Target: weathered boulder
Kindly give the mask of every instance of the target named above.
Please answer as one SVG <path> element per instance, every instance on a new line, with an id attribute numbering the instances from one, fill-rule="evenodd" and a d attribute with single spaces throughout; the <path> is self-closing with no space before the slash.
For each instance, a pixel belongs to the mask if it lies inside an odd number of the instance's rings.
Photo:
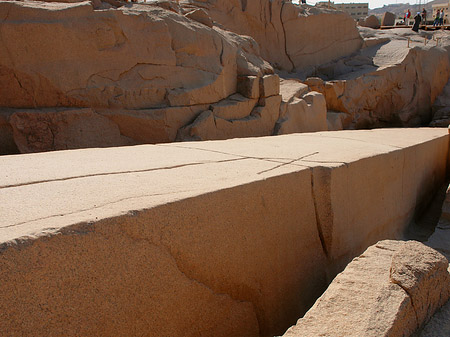
<path id="1" fill-rule="evenodd" d="M 371 28 L 376 29 L 380 28 L 380 22 L 378 18 L 374 15 L 371 15 L 360 21 L 358 23 L 360 26 L 367 27 Z"/>
<path id="2" fill-rule="evenodd" d="M 395 22 L 395 14 L 394 14 L 390 12 L 385 12 L 382 17 L 381 22 L 381 26 L 394 26 Z"/>
<path id="3" fill-rule="evenodd" d="M 224 28 L 242 35 L 252 36 L 258 43 L 261 49 L 261 55 L 277 68 L 287 70 L 300 69 L 320 64 L 352 53 L 358 50 L 362 44 L 362 40 L 357 31 L 355 22 L 348 14 L 334 10 L 322 9 L 308 6 L 304 7 L 282 0 L 268 1 L 210 0 L 200 1 L 191 0 L 182 2 L 182 7 L 191 10 L 193 5 L 204 8 L 217 26 Z"/>
<path id="4" fill-rule="evenodd" d="M 316 302 L 314 306 L 292 327 L 283 335 L 286 337 L 305 336 L 409 336 L 427 321 L 448 299 L 450 295 L 450 276 L 447 270 L 448 262 L 446 258 L 436 251 L 418 242 L 382 241 L 368 248 L 361 256 L 356 258 L 335 278 L 326 291 Z"/>

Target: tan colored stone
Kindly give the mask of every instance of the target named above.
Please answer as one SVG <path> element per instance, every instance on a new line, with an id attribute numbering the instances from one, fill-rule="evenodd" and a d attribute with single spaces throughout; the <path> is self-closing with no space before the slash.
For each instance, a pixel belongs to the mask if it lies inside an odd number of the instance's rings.
<path id="1" fill-rule="evenodd" d="M 395 40 L 377 49 L 377 53 L 373 59 L 374 64 L 380 66 L 374 71 L 369 71 L 358 76 L 347 79 L 328 81 L 324 82 L 319 79 L 308 79 L 304 82 L 309 85 L 310 89 L 323 93 L 327 102 L 327 109 L 349 114 L 352 118 L 352 128 L 361 128 L 379 127 L 387 125 L 418 126 L 431 121 L 430 109 L 434 101 L 446 84 L 450 73 L 450 65 L 447 53 L 444 49 L 419 47 L 397 51 L 399 43 Z M 350 126 L 345 124 L 344 128 Z"/>
<path id="2" fill-rule="evenodd" d="M 203 24 L 209 27 L 213 27 L 213 23 L 211 19 L 208 15 L 206 11 L 203 9 L 199 8 L 185 14 L 185 18 L 186 17 L 193 20 Z"/>
<path id="3" fill-rule="evenodd" d="M 214 0 L 197 2 L 201 7 L 205 8 L 210 16 L 219 26 L 242 35 L 247 35 L 253 37 L 261 48 L 261 55 L 275 67 L 286 70 L 300 69 L 324 63 L 352 53 L 358 50 L 362 44 L 362 40 L 359 35 L 354 21 L 346 14 L 328 10 L 309 7 L 305 9 L 293 3 L 280 0 L 272 1 L 266 0 L 262 1 Z M 324 24 L 336 29 L 323 29 Z M 309 34 L 298 34 L 303 31 Z M 335 48 L 336 43 L 340 48 Z"/>
<path id="4" fill-rule="evenodd" d="M 402 248 L 393 255 L 390 270 L 390 281 L 398 285 L 410 296 L 419 325 L 429 320 L 436 310 L 443 306 L 450 297 L 450 275 L 447 269 L 449 264 L 446 258 L 435 250 L 417 242 L 412 241 L 404 244 Z"/>
<path id="5" fill-rule="evenodd" d="M 193 335 L 236 336 L 279 335 L 309 308 L 326 286 L 327 274 L 331 279 L 336 271 L 378 238 L 392 237 L 394 232 L 400 233 L 432 186 L 444 180 L 449 138 L 447 130 L 418 128 L 327 132 L 217 141 L 78 150 L 0 157 L 0 203 L 2 210 L 0 221 L 0 335 L 96 335 L 100 323 L 104 334 L 127 335 L 132 331 L 153 336 L 180 336 Z M 318 223 L 317 218 L 330 221 Z M 328 259 L 322 247 L 327 247 Z"/>
<path id="6" fill-rule="evenodd" d="M 309 90 L 308 85 L 307 85 L 296 79 L 280 79 L 280 93 L 282 96 L 283 102 L 287 103 L 291 102 L 294 98 L 302 98 Z"/>
<path id="7" fill-rule="evenodd" d="M 273 135 L 276 121 L 278 120 L 281 101 L 281 95 L 266 98 L 265 106 L 259 106 L 253 109 L 247 117 L 236 119 L 228 119 L 216 116 L 212 111 L 208 110 L 199 115 L 194 122 L 179 130 L 177 140 L 209 140 L 235 138 L 263 136 Z"/>
<path id="8" fill-rule="evenodd" d="M 448 262 L 442 255 L 418 242 L 382 241 L 367 249 L 360 257 L 354 259 L 333 281 L 324 294 L 317 300 L 315 304 L 297 324 L 289 329 L 283 336 L 369 336 L 409 336 L 421 326 L 449 296 L 448 288 L 450 276 L 447 271 Z"/>
<path id="9" fill-rule="evenodd" d="M 286 34 L 286 51 L 292 63 L 296 69 L 304 69 L 307 67 L 316 66 L 354 53 L 360 49 L 363 43 L 362 39 L 357 30 L 355 21 L 345 13 L 327 9 L 311 8 L 302 13 L 302 9 L 294 4 L 288 2 L 283 5 L 282 15 L 283 27 Z M 324 29 L 324 23 L 330 28 Z M 307 34 L 301 34 L 298 32 L 307 32 Z"/>
<path id="10" fill-rule="evenodd" d="M 381 26 L 394 26 L 395 22 L 395 18 L 396 18 L 395 14 L 394 14 L 390 12 L 385 12 L 382 17 L 381 22 Z"/>
<path id="11" fill-rule="evenodd" d="M 277 123 L 275 134 L 284 134 L 300 132 L 328 131 L 327 118 L 326 101 L 322 94 L 315 92 L 309 92 L 302 97 L 304 98 L 294 98 L 288 103 L 283 103 L 281 110 L 280 119 Z"/>
<path id="12" fill-rule="evenodd" d="M 374 29 L 378 29 L 380 26 L 380 22 L 378 18 L 374 15 L 370 15 L 363 20 L 358 21 L 358 25 L 365 27 L 373 28 Z"/>
<path id="13" fill-rule="evenodd" d="M 238 76 L 255 76 L 260 77 L 267 74 L 273 74 L 274 70 L 270 64 L 260 56 L 260 50 L 258 45 L 254 39 L 248 36 L 243 36 L 227 31 L 222 32 L 232 41 L 238 46 L 237 57 L 236 61 L 237 63 L 237 70 Z"/>
<path id="14" fill-rule="evenodd" d="M 260 78 L 260 97 L 268 97 L 272 96 L 279 95 L 280 91 L 280 81 L 279 76 L 275 74 L 276 75 L 267 75 Z"/>
<path id="15" fill-rule="evenodd" d="M 237 65 L 236 60 L 237 46 L 224 35 L 175 13 L 158 7 L 134 4 L 109 11 L 94 11 L 89 2 L 73 4 L 26 2 L 0 2 L 1 11 L 10 15 L 0 25 L 5 35 L 0 57 L 1 106 L 29 108 L 34 107 L 54 107 L 58 106 L 137 109 L 175 105 L 189 105 L 216 102 L 236 92 Z M 31 53 L 20 52 L 25 42 L 35 51 Z M 144 41 L 140 38 L 143 34 L 149 37 Z M 139 13 L 141 20 L 134 20 Z M 88 45 L 85 40 L 92 41 Z"/>
<path id="16" fill-rule="evenodd" d="M 96 111 L 100 114 L 107 117 L 117 125 L 122 135 L 127 137 L 139 144 L 145 143 L 149 144 L 171 142 L 175 141 L 178 129 L 189 123 L 199 115 L 201 111 L 207 109 L 208 105 L 193 105 L 195 106 L 177 107 L 170 107 L 157 109 L 139 110 L 102 110 Z M 93 141 L 92 147 L 97 146 Z"/>
<path id="17" fill-rule="evenodd" d="M 235 119 L 240 119 L 249 116 L 258 101 L 255 99 L 249 99 L 239 94 L 235 94 L 226 99 L 219 102 L 215 104 L 211 105 L 211 110 L 215 116 L 221 118 L 230 120 Z"/>
<path id="18" fill-rule="evenodd" d="M 363 48 L 369 48 L 373 46 L 388 42 L 389 42 L 390 39 L 388 38 L 381 38 L 375 37 L 373 38 L 366 38 L 364 39 Z"/>

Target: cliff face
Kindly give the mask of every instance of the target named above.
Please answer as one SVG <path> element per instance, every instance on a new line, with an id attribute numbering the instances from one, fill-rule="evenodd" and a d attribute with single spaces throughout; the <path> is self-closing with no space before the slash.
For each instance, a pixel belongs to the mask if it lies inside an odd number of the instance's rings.
<path id="1" fill-rule="evenodd" d="M 343 127 L 356 129 L 378 127 L 401 126 L 413 127 L 428 124 L 432 118 L 432 105 L 443 89 L 446 84 L 450 74 L 450 68 L 449 55 L 447 49 L 448 41 L 440 42 L 439 47 L 433 39 L 433 35 L 426 37 L 430 40 L 425 46 L 423 36 L 411 35 L 410 30 L 399 29 L 397 33 L 377 34 L 365 40 L 366 45 L 378 40 L 384 43 L 364 48 L 356 55 L 319 67 L 317 75 L 324 79 L 310 78 L 305 81 L 311 90 L 322 92 L 326 98 L 328 110 L 342 112 Z"/>
<path id="2" fill-rule="evenodd" d="M 198 1 L 190 0 L 182 3 L 186 9 L 193 5 L 204 7 L 213 20 L 219 26 L 242 35 L 252 36 L 259 44 L 262 56 L 277 68 L 290 71 L 296 69 L 303 69 L 325 63 L 343 56 L 347 56 L 360 49 L 362 45 L 362 40 L 359 34 L 354 20 L 346 13 L 306 6 L 301 7 L 295 4 L 280 0 L 271 1 L 221 0 Z"/>

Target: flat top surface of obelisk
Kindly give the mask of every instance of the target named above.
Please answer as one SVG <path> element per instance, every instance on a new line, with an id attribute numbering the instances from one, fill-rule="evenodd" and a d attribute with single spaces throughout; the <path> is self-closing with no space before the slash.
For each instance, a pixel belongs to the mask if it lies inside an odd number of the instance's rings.
<path id="1" fill-rule="evenodd" d="M 276 176 L 310 169 L 315 166 L 337 167 L 365 158 L 379 155 L 448 136 L 447 129 L 422 128 L 418 129 L 387 129 L 296 134 L 272 137 L 234 139 L 222 141 L 191 142 L 112 148 L 73 150 L 0 157 L 0 243 L 26 236 L 31 237 L 77 223 L 94 221 L 124 214 L 130 211 L 140 210 L 175 201 Z"/>

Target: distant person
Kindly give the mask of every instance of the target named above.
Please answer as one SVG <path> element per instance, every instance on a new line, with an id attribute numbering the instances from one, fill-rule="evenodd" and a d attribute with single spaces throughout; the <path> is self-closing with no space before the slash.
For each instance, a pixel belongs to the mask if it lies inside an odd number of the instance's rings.
<path id="1" fill-rule="evenodd" d="M 423 8 L 422 13 L 422 21 L 425 26 L 426 24 L 426 20 L 427 12 L 425 8 Z"/>
<path id="2" fill-rule="evenodd" d="M 407 25 L 409 25 L 409 21 L 411 18 L 411 13 L 409 9 L 407 11 Z"/>
<path id="3" fill-rule="evenodd" d="M 436 13 L 435 19 L 433 23 L 433 26 L 435 26 L 439 25 L 440 21 L 440 10 L 438 9 Z"/>
<path id="4" fill-rule="evenodd" d="M 441 11 L 439 24 L 442 26 L 443 25 L 444 17 L 445 13 L 444 15 L 444 10 L 442 9 Z"/>
<path id="5" fill-rule="evenodd" d="M 416 16 L 414 18 L 414 24 L 412 28 L 413 31 L 418 32 L 420 23 L 422 19 L 421 14 L 420 12 L 417 12 Z"/>

